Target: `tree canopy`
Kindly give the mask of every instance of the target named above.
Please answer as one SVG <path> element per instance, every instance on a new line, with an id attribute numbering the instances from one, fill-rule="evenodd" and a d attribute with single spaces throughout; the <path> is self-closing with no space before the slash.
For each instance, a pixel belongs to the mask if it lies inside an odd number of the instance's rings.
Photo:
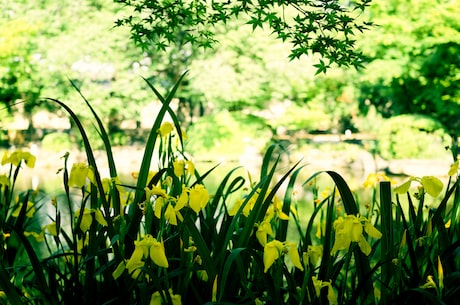
<path id="1" fill-rule="evenodd" d="M 362 54 L 356 50 L 354 37 L 357 32 L 362 32 L 370 27 L 371 23 L 359 17 L 372 0 L 350 1 L 324 0 L 320 1 L 316 0 L 266 0 L 252 1 L 248 0 L 226 1 L 214 1 L 200 0 L 192 1 L 172 0 L 156 1 L 130 0 L 114 0 L 132 8 L 132 13 L 117 21 L 117 25 L 130 27 L 133 40 L 145 50 L 153 44 L 157 49 L 164 50 L 168 47 L 179 43 L 190 43 L 199 47 L 210 48 L 215 41 L 216 24 L 224 24 L 235 18 L 242 18 L 255 29 L 265 27 L 271 30 L 273 34 L 284 42 L 288 42 L 292 44 L 290 59 L 299 58 L 304 55 L 317 54 L 321 57 L 316 65 L 318 72 L 324 72 L 333 65 L 361 67 L 363 59 Z"/>

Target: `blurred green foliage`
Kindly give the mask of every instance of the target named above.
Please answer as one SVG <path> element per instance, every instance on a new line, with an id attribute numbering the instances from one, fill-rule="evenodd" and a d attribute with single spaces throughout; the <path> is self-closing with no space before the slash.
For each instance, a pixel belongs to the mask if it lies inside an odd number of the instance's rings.
<path id="1" fill-rule="evenodd" d="M 158 102 L 149 97 L 143 77 L 163 93 L 175 83 L 184 70 L 190 70 L 172 106 L 185 128 L 202 117 L 229 110 L 234 115 L 260 116 L 274 132 L 278 127 L 296 130 L 341 133 L 348 129 L 353 132 L 377 134 L 384 119 L 401 114 L 424 114 L 437 119 L 453 136 L 459 133 L 459 31 L 460 1 L 417 1 L 413 0 L 376 2 L 367 8 L 362 18 L 377 23 L 363 35 L 356 35 L 357 52 L 363 52 L 367 59 L 366 68 L 361 70 L 328 68 L 326 74 L 315 75 L 318 57 L 311 56 L 293 60 L 288 59 L 297 46 L 287 41 L 283 43 L 268 27 L 253 26 L 255 20 L 249 15 L 228 19 L 225 25 L 216 21 L 212 26 L 212 39 L 217 40 L 212 49 L 204 49 L 191 45 L 185 27 L 175 27 L 175 42 L 159 52 L 156 45 L 143 43 L 143 49 L 138 48 L 129 37 L 137 33 L 126 27 L 116 27 L 116 21 L 130 15 L 132 7 L 125 7 L 111 0 L 59 1 L 44 0 L 39 2 L 21 1 L 2 4 L 0 24 L 0 115 L 2 123 L 11 119 L 3 107 L 24 99 L 28 102 L 8 109 L 14 111 L 18 110 L 32 122 L 32 115 L 37 107 L 52 109 L 49 103 L 41 103 L 39 97 L 59 98 L 74 108 L 89 125 L 88 112 L 81 103 L 81 98 L 68 81 L 73 82 L 101 115 L 105 124 L 109 125 L 116 121 L 117 126 L 109 126 L 110 131 L 119 132 L 123 122 L 130 122 L 129 126 L 150 126 L 156 111 L 149 106 Z M 126 138 L 115 136 L 120 144 L 126 143 Z M 286 10 L 286 17 L 296 16 L 292 10 Z"/>
<path id="2" fill-rule="evenodd" d="M 54 132 L 48 134 L 44 136 L 41 142 L 41 148 L 45 150 L 52 151 L 61 151 L 68 150 L 70 146 L 71 147 L 73 146 L 71 138 L 68 134 L 60 132 Z"/>
<path id="3" fill-rule="evenodd" d="M 460 49 L 460 21 L 458 17 L 460 13 L 460 1 L 432 1 L 428 0 L 414 1 L 405 1 L 382 1 L 374 3 L 369 11 L 372 19 L 378 26 L 368 32 L 360 43 L 362 50 L 371 59 L 367 65 L 367 72 L 362 74 L 360 90 L 360 102 L 361 110 L 365 112 L 369 102 L 376 106 L 379 111 L 386 117 L 408 113 L 417 113 L 424 114 L 434 117 L 446 126 L 451 133 L 458 135 L 459 127 L 459 106 L 460 102 L 459 87 L 460 63 L 458 56 Z"/>
<path id="4" fill-rule="evenodd" d="M 187 132 L 194 137 L 187 143 L 187 147 L 191 154 L 203 160 L 212 160 L 216 158 L 238 158 L 249 151 L 253 153 L 261 153 L 266 147 L 271 138 L 270 129 L 267 127 L 262 119 L 254 116 L 248 116 L 233 112 L 223 111 L 215 114 L 202 117 L 190 127 Z"/>
<path id="5" fill-rule="evenodd" d="M 403 159 L 407 158 L 423 159 L 438 158 L 444 155 L 447 159 L 450 153 L 444 148 L 449 148 L 451 144 L 449 135 L 443 126 L 437 121 L 431 117 L 420 115 L 400 115 L 389 119 L 384 123 L 379 131 L 378 138 L 378 151 L 381 156 L 387 159 Z"/>

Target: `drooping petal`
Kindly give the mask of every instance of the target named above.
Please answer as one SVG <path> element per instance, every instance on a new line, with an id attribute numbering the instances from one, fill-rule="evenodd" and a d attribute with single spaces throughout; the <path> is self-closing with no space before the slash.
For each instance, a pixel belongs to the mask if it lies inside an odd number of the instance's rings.
<path id="1" fill-rule="evenodd" d="M 93 218 L 91 214 L 90 210 L 85 208 L 83 212 L 83 214 L 80 225 L 80 229 L 84 232 L 86 232 L 90 227 L 92 223 Z M 81 212 L 80 210 L 77 210 L 75 214 L 77 218 L 78 217 L 79 217 Z"/>
<path id="2" fill-rule="evenodd" d="M 277 240 L 273 240 L 265 245 L 264 250 L 263 260 L 264 262 L 264 272 L 265 274 L 272 265 L 280 256 L 283 246 L 281 242 Z"/>
<path id="3" fill-rule="evenodd" d="M 108 226 L 108 224 L 101 211 L 102 210 L 97 209 L 95 211 L 94 209 L 95 217 L 96 221 L 103 226 Z"/>
<path id="4" fill-rule="evenodd" d="M 150 257 L 155 264 L 161 267 L 168 268 L 169 264 L 167 258 L 165 254 L 165 251 L 163 243 L 156 240 L 154 242 L 150 249 Z"/>
<path id="5" fill-rule="evenodd" d="M 410 177 L 409 180 L 408 180 L 402 184 L 398 186 L 394 189 L 395 193 L 399 194 L 403 194 L 407 193 L 411 185 L 411 184 L 414 179 L 413 177 Z"/>
<path id="6" fill-rule="evenodd" d="M 126 264 L 124 260 L 123 259 L 114 271 L 113 271 L 112 275 L 115 280 L 121 276 L 126 268 Z"/>
<path id="7" fill-rule="evenodd" d="M 141 270 L 141 269 L 145 264 L 146 263 L 142 261 L 143 255 L 143 249 L 140 247 L 136 246 L 131 257 L 126 264 L 126 268 L 128 272 L 133 278 L 137 278 Z"/>
<path id="8" fill-rule="evenodd" d="M 439 195 L 443 188 L 443 184 L 441 180 L 433 176 L 425 176 L 421 178 L 421 182 L 426 192 L 433 197 L 437 197 Z"/>
<path id="9" fill-rule="evenodd" d="M 181 298 L 182 297 L 178 294 L 174 294 L 172 289 L 171 288 L 168 290 L 171 297 L 172 303 L 172 305 L 182 305 Z"/>
<path id="10" fill-rule="evenodd" d="M 367 256 L 371 253 L 372 250 L 370 246 L 366 240 L 363 235 L 361 235 L 359 240 L 358 241 L 358 245 L 361 251 Z"/>
<path id="11" fill-rule="evenodd" d="M 169 203 L 166 209 L 164 214 L 165 218 L 169 223 L 173 225 L 177 225 L 176 211 L 175 211 L 174 207 L 170 204 Z"/>
<path id="12" fill-rule="evenodd" d="M 371 224 L 369 220 L 365 219 L 367 220 L 364 223 L 364 229 L 367 234 L 371 237 L 378 239 L 379 239 L 382 237 L 382 233 Z"/>
<path id="13" fill-rule="evenodd" d="M 263 221 L 263 222 L 259 224 L 258 229 L 256 232 L 256 237 L 261 245 L 264 246 L 267 242 L 267 236 L 269 235 L 273 237 L 274 235 L 272 228 L 272 227 L 269 221 Z"/>
<path id="14" fill-rule="evenodd" d="M 165 203 L 165 199 L 162 197 L 160 197 L 156 199 L 154 209 L 154 214 L 159 220 L 161 217 L 162 209 Z"/>
<path id="15" fill-rule="evenodd" d="M 329 303 L 329 305 L 338 305 L 337 296 L 330 282 L 326 282 L 326 286 L 328 290 L 327 292 L 327 296 Z"/>
<path id="16" fill-rule="evenodd" d="M 157 291 L 153 293 L 151 297 L 150 302 L 149 304 L 152 305 L 161 305 L 162 303 L 162 299 L 160 293 Z"/>
<path id="17" fill-rule="evenodd" d="M 295 244 L 295 243 L 290 242 L 292 243 L 287 243 L 288 247 L 289 245 L 289 249 L 288 253 L 291 260 L 294 266 L 300 270 L 303 271 L 304 269 L 301 262 L 300 257 Z"/>

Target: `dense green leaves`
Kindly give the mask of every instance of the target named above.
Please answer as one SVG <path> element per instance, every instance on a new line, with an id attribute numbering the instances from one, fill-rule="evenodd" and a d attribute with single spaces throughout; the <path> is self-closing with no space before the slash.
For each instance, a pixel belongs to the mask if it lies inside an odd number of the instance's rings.
<path id="1" fill-rule="evenodd" d="M 225 2 L 211 1 L 146 1 L 114 0 L 132 8 L 132 13 L 117 21 L 116 25 L 120 26 L 127 25 L 131 30 L 132 39 L 144 49 L 148 49 L 152 43 L 160 50 L 165 50 L 168 46 L 177 44 L 179 36 L 183 42 L 206 48 L 210 47 L 216 42 L 215 38 L 216 24 L 224 24 L 236 17 L 244 20 L 254 29 L 268 27 L 280 40 L 290 42 L 293 46 L 289 58 L 294 59 L 309 54 L 318 54 L 326 60 L 322 64 L 327 68 L 332 65 L 361 67 L 363 59 L 361 53 L 355 50 L 353 36 L 357 33 L 368 29 L 371 23 L 358 19 L 359 15 L 370 2 L 366 0 L 344 6 L 338 1 L 313 1 L 309 0 L 299 1 L 229 1 Z M 325 68 L 321 67 L 320 72 L 325 72 Z"/>

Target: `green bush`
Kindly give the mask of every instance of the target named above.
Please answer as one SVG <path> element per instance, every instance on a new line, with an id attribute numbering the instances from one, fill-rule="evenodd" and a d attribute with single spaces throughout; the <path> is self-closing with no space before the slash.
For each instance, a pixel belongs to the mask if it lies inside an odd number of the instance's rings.
<path id="1" fill-rule="evenodd" d="M 401 115 L 389 119 L 383 124 L 377 135 L 378 141 L 378 152 L 384 159 L 403 159 L 407 158 L 426 159 L 438 158 L 448 156 L 448 152 L 443 148 L 450 145 L 450 137 L 444 128 L 441 123 L 432 118 L 421 115 Z"/>
<path id="2" fill-rule="evenodd" d="M 304 105 L 302 106 L 295 104 L 291 104 L 286 110 L 283 116 L 271 122 L 274 128 L 283 127 L 289 130 L 303 130 L 308 132 L 318 130 L 326 131 L 332 128 L 331 121 L 332 123 L 332 117 L 323 109 L 319 105 L 315 104 Z"/>
<path id="3" fill-rule="evenodd" d="M 249 149 L 259 152 L 265 148 L 270 138 L 270 131 L 261 118 L 254 116 L 224 111 L 211 115 L 202 117 L 187 130 L 191 140 L 187 144 L 188 152 L 201 159 L 209 159 L 213 160 L 223 158 L 238 158 Z"/>
<path id="4" fill-rule="evenodd" d="M 65 133 L 59 132 L 54 132 L 44 136 L 41 143 L 43 149 L 51 151 L 58 151 L 65 150 L 71 148 L 73 144 L 69 135 Z"/>

